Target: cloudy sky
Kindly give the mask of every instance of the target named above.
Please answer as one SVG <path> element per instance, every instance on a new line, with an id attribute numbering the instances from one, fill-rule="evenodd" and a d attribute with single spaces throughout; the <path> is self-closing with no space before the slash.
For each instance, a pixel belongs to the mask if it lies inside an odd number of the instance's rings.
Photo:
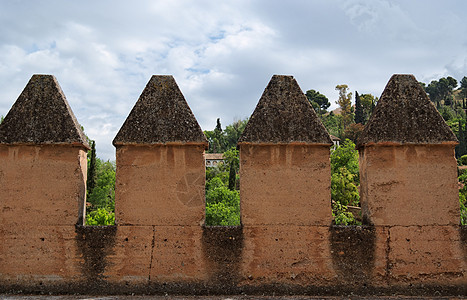
<path id="1" fill-rule="evenodd" d="M 448 75 L 460 80 L 467 72 L 467 1 L 461 0 L 233 0 L 167 0 L 163 1 L 147 0 L 124 1 L 116 0 L 90 1 L 39 0 L 35 1 L 10 0 L 0 2 L 0 116 L 6 114 L 33 74 L 52 74 L 56 76 L 77 118 L 91 138 L 96 140 L 98 156 L 107 159 L 114 159 L 114 149 L 111 142 L 153 73 L 173 75 L 203 130 L 212 130 L 219 116 L 224 126 L 237 119 L 243 119 L 251 114 L 265 87 L 273 74 L 294 75 L 303 90 L 314 89 L 326 95 L 335 108 L 338 94 L 334 86 L 347 83 L 352 91 L 372 94 L 379 97 L 390 76 L 395 73 L 412 73 L 420 81 L 427 82 Z"/>

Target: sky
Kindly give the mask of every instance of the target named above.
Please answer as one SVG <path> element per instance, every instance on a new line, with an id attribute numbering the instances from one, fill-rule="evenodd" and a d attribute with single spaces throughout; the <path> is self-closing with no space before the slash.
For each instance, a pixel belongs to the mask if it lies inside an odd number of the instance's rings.
<path id="1" fill-rule="evenodd" d="M 418 80 L 426 83 L 449 75 L 460 81 L 467 73 L 467 1 L 461 0 L 228 0 L 137 0 L 133 1 L 113 0 L 86 0 L 76 1 L 54 0 L 10 0 L 0 2 L 0 115 L 6 115 L 33 74 L 50 74 L 55 75 L 74 113 L 88 136 L 96 141 L 97 155 L 104 159 L 115 159 L 115 148 L 110 144 L 152 75 L 173 75 L 202 129 L 211 131 L 216 125 L 216 119 L 220 118 L 223 126 L 250 116 L 273 74 L 293 75 L 303 91 L 314 89 L 327 96 L 335 109 L 338 96 L 335 85 L 347 84 L 352 92 L 369 93 L 379 97 L 392 74 L 414 74 Z"/>

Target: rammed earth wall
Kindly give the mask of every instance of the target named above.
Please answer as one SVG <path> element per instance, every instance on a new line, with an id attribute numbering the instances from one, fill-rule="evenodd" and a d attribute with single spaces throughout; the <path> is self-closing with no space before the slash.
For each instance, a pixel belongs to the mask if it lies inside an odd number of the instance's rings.
<path id="1" fill-rule="evenodd" d="M 348 294 L 467 295 L 467 229 L 459 224 L 459 209 L 454 150 L 457 141 L 412 75 L 393 75 L 357 145 L 360 151 L 361 197 L 365 226 L 332 226 L 330 195 L 330 137 L 292 76 L 274 76 L 264 92 L 239 142 L 240 155 L 242 227 L 204 227 L 204 190 L 205 176 L 204 153 L 207 141 L 172 76 L 153 76 L 114 141 L 117 153 L 116 226 L 92 227 L 83 225 L 88 144 L 55 78 L 49 75 L 34 75 L 0 127 L 0 292 L 114 294 L 118 293 L 221 294 L 291 294 L 339 295 Z"/>

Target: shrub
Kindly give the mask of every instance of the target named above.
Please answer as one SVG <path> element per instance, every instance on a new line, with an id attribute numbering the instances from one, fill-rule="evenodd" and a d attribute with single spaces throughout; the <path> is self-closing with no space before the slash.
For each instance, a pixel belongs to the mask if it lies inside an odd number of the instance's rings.
<path id="1" fill-rule="evenodd" d="M 115 223 L 115 216 L 114 212 L 107 211 L 105 208 L 99 208 L 95 210 L 90 212 L 86 215 L 86 225 L 90 225 L 94 226 L 101 225 L 114 225 Z"/>
<path id="2" fill-rule="evenodd" d="M 343 205 L 338 202 L 333 202 L 332 205 L 332 214 L 334 219 L 334 223 L 337 225 L 361 225 L 361 223 L 355 219 L 354 215 L 351 212 L 347 211 L 347 206 Z"/>

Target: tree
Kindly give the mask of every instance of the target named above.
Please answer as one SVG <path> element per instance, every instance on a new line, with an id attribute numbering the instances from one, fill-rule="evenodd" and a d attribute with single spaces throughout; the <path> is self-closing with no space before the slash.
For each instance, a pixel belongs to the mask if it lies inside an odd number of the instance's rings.
<path id="1" fill-rule="evenodd" d="M 223 131 L 220 120 L 218 117 L 215 129 L 212 131 L 203 131 L 207 139 L 209 144 L 208 153 L 222 153 L 231 148 L 237 146 L 237 143 L 245 128 L 249 118 L 242 120 L 237 120 L 232 123 L 225 128 Z"/>
<path id="2" fill-rule="evenodd" d="M 364 120 L 364 125 L 368 121 L 373 111 L 376 106 L 378 100 L 379 99 L 371 94 L 363 94 L 361 95 L 360 96 L 360 100 L 363 108 Z"/>
<path id="3" fill-rule="evenodd" d="M 330 106 L 331 105 L 328 99 L 325 95 L 321 94 L 317 91 L 316 91 L 312 89 L 307 91 L 305 95 L 309 101 L 312 105 L 317 114 L 321 116 L 322 115 L 327 112 L 327 110 Z"/>
<path id="4" fill-rule="evenodd" d="M 439 79 L 439 81 L 433 80 L 426 86 L 425 90 L 429 95 L 430 99 L 438 105 L 442 100 L 447 101 L 452 106 L 452 101 L 447 97 L 452 95 L 453 89 L 457 87 L 457 80 L 450 76 Z"/>
<path id="5" fill-rule="evenodd" d="M 357 91 L 355 93 L 355 123 L 360 124 L 364 124 L 365 122 L 364 114 L 363 110 L 363 106 L 361 102 L 360 97 Z"/>
<path id="6" fill-rule="evenodd" d="M 110 211 L 114 211 L 115 199 L 115 185 L 116 167 L 115 162 L 109 161 L 104 161 L 96 157 L 96 181 L 95 186 L 92 191 L 88 195 L 87 201 L 91 204 L 91 210 L 94 210 L 98 208 L 104 208 Z"/>
<path id="7" fill-rule="evenodd" d="M 353 142 L 347 139 L 337 148 L 331 152 L 331 188 L 332 210 L 334 221 L 337 224 L 345 225 L 358 224 L 353 215 L 347 211 L 347 205 L 352 205 L 359 206 L 359 191 L 358 193 L 359 178 L 358 153 Z"/>
<path id="8" fill-rule="evenodd" d="M 335 89 L 339 91 L 339 97 L 336 103 L 340 106 L 341 110 L 342 120 L 344 129 L 349 125 L 352 123 L 352 118 L 353 120 L 352 113 L 351 100 L 352 94 L 351 92 L 347 92 L 348 88 L 348 86 L 344 84 L 340 85 L 337 85 Z"/>
<path id="9" fill-rule="evenodd" d="M 462 123 L 461 120 L 458 120 L 458 133 L 457 138 L 458 136 L 459 143 L 455 148 L 455 154 L 456 158 L 458 158 L 466 154 L 466 143 L 465 132 L 462 127 Z"/>
<path id="10" fill-rule="evenodd" d="M 467 98 L 467 78 L 465 75 L 460 82 L 461 93 L 464 99 L 464 109 L 466 108 L 465 105 L 465 98 Z"/>
<path id="11" fill-rule="evenodd" d="M 228 164 L 229 170 L 229 174 L 228 189 L 231 190 L 235 190 L 236 186 L 236 177 L 237 171 L 239 168 L 239 151 L 235 148 L 237 147 L 232 147 L 232 148 L 225 152 L 224 153 L 224 161 L 227 166 Z"/>
<path id="12" fill-rule="evenodd" d="M 94 189 L 96 181 L 96 154 L 95 141 L 91 141 L 91 150 L 89 154 L 88 152 L 88 160 L 87 181 L 87 195 L 91 194 L 93 189 Z"/>
<path id="13" fill-rule="evenodd" d="M 206 184 L 206 225 L 211 226 L 236 226 L 240 225 L 240 201 L 239 192 L 236 190 L 228 190 L 220 176 L 216 176 L 209 180 Z"/>
<path id="14" fill-rule="evenodd" d="M 236 120 L 231 124 L 226 126 L 225 131 L 225 144 L 226 149 L 231 149 L 232 147 L 236 147 L 239 139 L 243 132 L 248 122 L 248 118 L 247 118 L 243 120 Z"/>
<path id="15" fill-rule="evenodd" d="M 355 143 L 362 132 L 364 127 L 361 123 L 352 123 L 354 124 L 350 124 L 344 131 L 342 137 L 344 139 L 348 139 Z"/>
<path id="16" fill-rule="evenodd" d="M 342 137 L 342 116 L 338 115 L 335 115 L 332 111 L 328 114 L 324 115 L 321 116 L 321 120 L 323 124 L 329 133 L 340 138 Z"/>
<path id="17" fill-rule="evenodd" d="M 3 122 L 4 118 L 3 114 L 1 117 L 0 115 L 0 124 Z"/>

